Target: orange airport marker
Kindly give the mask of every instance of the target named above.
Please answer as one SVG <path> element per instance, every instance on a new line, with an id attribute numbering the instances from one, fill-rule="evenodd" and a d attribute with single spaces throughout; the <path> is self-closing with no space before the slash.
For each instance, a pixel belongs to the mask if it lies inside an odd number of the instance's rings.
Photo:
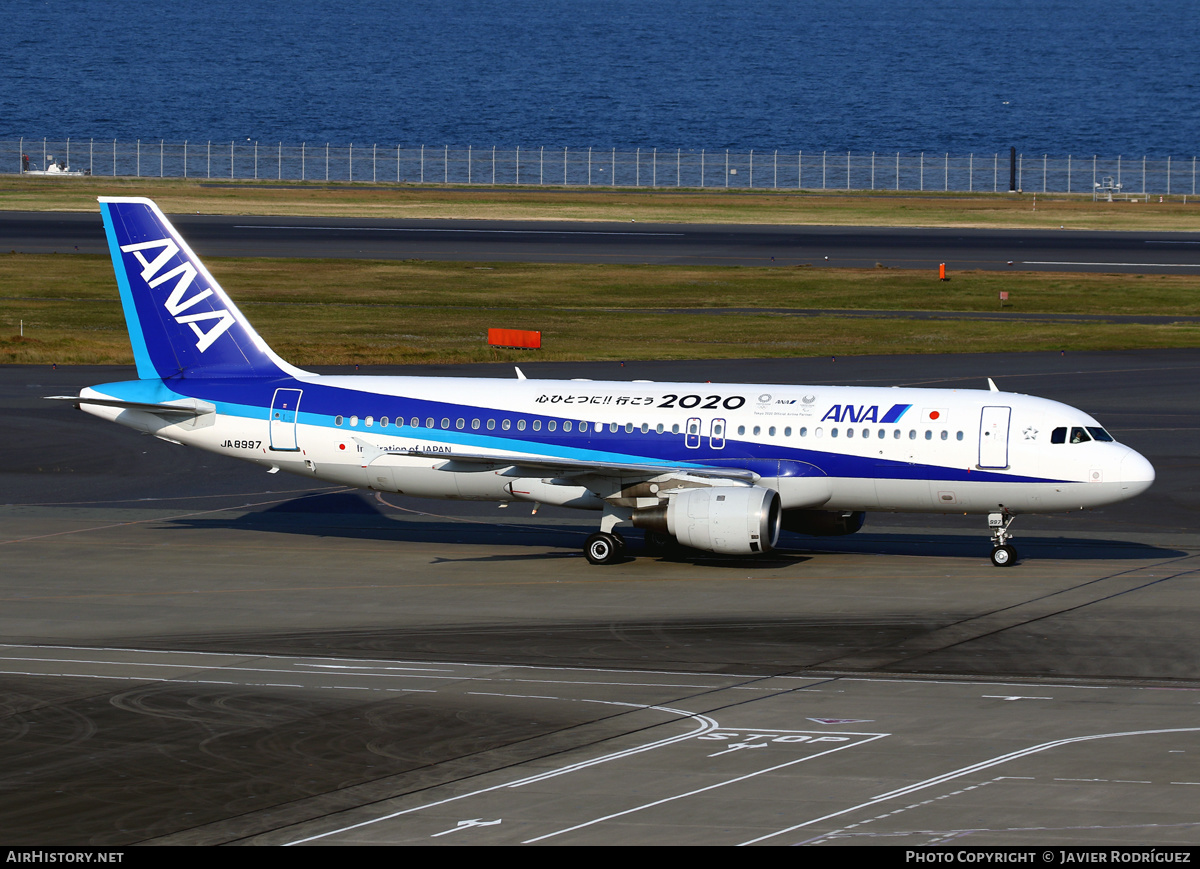
<path id="1" fill-rule="evenodd" d="M 539 349 L 541 345 L 541 335 L 540 331 L 488 328 L 488 344 L 492 346 L 526 349 Z"/>

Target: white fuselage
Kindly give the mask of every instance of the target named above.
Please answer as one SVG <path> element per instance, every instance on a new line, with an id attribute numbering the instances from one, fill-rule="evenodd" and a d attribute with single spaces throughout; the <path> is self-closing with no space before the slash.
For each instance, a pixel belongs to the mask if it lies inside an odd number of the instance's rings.
<path id="1" fill-rule="evenodd" d="M 530 500 L 596 509 L 621 486 L 619 473 L 605 491 L 578 475 L 513 471 L 530 459 L 618 463 L 641 482 L 656 466 L 750 469 L 758 478 L 755 484 L 779 491 L 783 509 L 989 513 L 1000 508 L 1013 513 L 1076 510 L 1125 500 L 1147 489 L 1154 477 L 1152 466 L 1131 448 L 1093 436 L 1084 442 L 1051 443 L 1055 429 L 1103 431 L 1096 420 L 1078 410 L 1051 400 L 993 391 L 807 386 L 649 383 L 311 375 L 270 384 L 256 391 L 219 381 L 180 381 L 171 390 L 160 382 L 144 398 L 162 402 L 186 397 L 212 403 L 214 412 L 174 421 L 153 413 L 87 404 L 85 396 L 124 398 L 147 391 L 146 380 L 85 390 L 83 407 L 91 413 L 172 440 L 290 472 L 348 485 L 427 497 L 505 501 Z"/>

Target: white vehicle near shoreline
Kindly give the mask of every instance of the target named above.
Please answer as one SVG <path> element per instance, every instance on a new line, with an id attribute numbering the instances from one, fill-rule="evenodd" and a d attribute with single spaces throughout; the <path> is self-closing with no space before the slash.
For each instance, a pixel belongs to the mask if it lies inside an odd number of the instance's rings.
<path id="1" fill-rule="evenodd" d="M 47 155 L 45 162 L 45 168 L 41 169 L 34 168 L 27 154 L 21 154 L 21 174 L 33 176 L 78 177 L 90 176 L 90 171 L 71 169 L 65 160 L 58 160 L 52 155 Z"/>

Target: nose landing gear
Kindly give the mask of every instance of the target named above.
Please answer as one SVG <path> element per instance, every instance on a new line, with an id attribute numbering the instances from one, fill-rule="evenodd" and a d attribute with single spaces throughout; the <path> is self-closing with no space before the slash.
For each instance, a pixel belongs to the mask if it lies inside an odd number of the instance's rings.
<path id="1" fill-rule="evenodd" d="M 993 548 L 990 559 L 995 567 L 1006 567 L 1016 563 L 1018 556 L 1016 548 L 1007 542 L 1012 537 L 1008 530 L 1016 516 L 1005 511 L 988 513 L 988 524 L 992 531 L 992 538 Z"/>

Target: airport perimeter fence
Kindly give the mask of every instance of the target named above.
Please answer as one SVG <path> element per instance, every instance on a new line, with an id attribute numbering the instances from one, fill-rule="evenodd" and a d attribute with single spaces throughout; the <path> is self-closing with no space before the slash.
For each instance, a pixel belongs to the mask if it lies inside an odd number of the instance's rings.
<path id="1" fill-rule="evenodd" d="M 61 163 L 96 176 L 340 182 L 386 182 L 433 185 L 526 185 L 584 187 L 857 191 L 1004 192 L 1013 189 L 1029 192 L 1115 195 L 1124 199 L 1154 195 L 1196 195 L 1197 157 L 1174 158 L 1029 155 L 1007 151 L 982 154 L 753 150 L 747 152 L 645 148 L 633 150 L 558 147 L 498 148 L 307 144 L 243 142 L 182 142 L 79 139 L 21 139 L 0 141 L 0 173 L 15 173 Z"/>

